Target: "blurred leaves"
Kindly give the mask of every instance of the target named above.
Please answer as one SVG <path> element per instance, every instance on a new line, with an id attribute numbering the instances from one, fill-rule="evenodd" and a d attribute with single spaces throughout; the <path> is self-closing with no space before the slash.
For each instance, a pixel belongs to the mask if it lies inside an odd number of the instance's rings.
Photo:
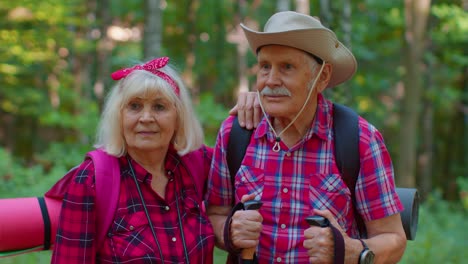
<path id="1" fill-rule="evenodd" d="M 468 228 L 468 222 L 466 221 L 467 213 L 467 208 L 463 209 L 459 203 L 449 203 L 443 200 L 440 191 L 435 191 L 426 201 L 421 207 L 419 213 L 419 224 L 415 241 L 408 241 L 407 247 L 401 263 L 425 263 L 430 264 L 447 263 L 454 264 L 463 263 L 468 257 L 468 251 L 465 250 L 468 246 L 468 241 L 466 237 L 466 231 Z"/>
<path id="2" fill-rule="evenodd" d="M 82 155 L 92 147 L 103 98 L 114 83 L 101 69 L 102 49 L 108 49 L 109 62 L 108 69 L 112 70 L 144 60 L 140 41 L 144 23 L 144 0 L 109 1 L 109 6 L 102 6 L 105 1 L 73 0 L 47 0 L 41 1 L 17 0 L 0 2 L 0 50 L 0 121 L 2 125 L 0 132 L 0 145 L 10 156 L 7 165 L 34 171 L 30 173 L 15 172 L 28 182 L 28 175 L 44 173 L 44 177 L 56 167 L 64 169 L 81 161 Z M 235 101 L 235 92 L 239 85 L 239 60 L 237 44 L 230 37 L 241 20 L 256 23 L 261 29 L 276 7 L 276 1 L 238 1 L 175 0 L 161 2 L 163 20 L 162 53 L 154 56 L 168 55 L 183 75 L 193 95 L 197 114 L 203 125 L 208 145 L 213 145 L 220 124 Z M 453 180 L 445 184 L 444 180 L 468 175 L 466 164 L 467 97 L 466 74 L 468 63 L 468 14 L 458 1 L 445 0 L 432 3 L 427 47 L 424 51 L 425 104 L 432 109 L 433 155 L 432 169 L 434 173 L 433 186 L 442 188 L 444 195 L 452 195 Z M 400 104 L 404 94 L 402 79 L 407 72 L 402 63 L 404 56 L 402 50 L 405 28 L 403 1 L 369 1 L 352 1 L 351 49 L 358 60 L 358 70 L 355 76 L 346 86 L 329 89 L 325 95 L 337 102 L 344 102 L 355 109 L 383 133 L 388 147 L 394 160 L 398 155 L 400 120 Z M 337 2 L 330 2 L 331 19 L 327 22 L 341 40 L 343 36 L 343 6 Z M 134 35 L 126 40 L 104 40 L 107 34 L 101 10 L 109 10 L 111 26 Z M 249 50 L 246 55 L 248 79 L 252 90 L 255 79 L 255 55 Z M 310 6 L 312 15 L 319 15 L 320 2 L 312 2 Z"/>
<path id="3" fill-rule="evenodd" d="M 102 102 L 98 91 L 106 93 L 114 83 L 108 76 L 97 76 L 101 66 L 99 48 L 109 48 L 111 70 L 142 61 L 142 47 L 140 41 L 144 18 L 144 0 L 108 1 L 111 6 L 101 6 L 104 1 L 76 0 L 0 1 L 0 121 L 3 125 L 0 134 L 0 197 L 40 195 L 70 168 L 82 161 L 85 153 L 91 149 Z M 427 48 L 424 52 L 425 101 L 433 111 L 433 161 L 430 165 L 433 172 L 432 188 L 442 190 L 431 197 L 421 210 L 417 240 L 409 243 L 403 263 L 461 263 L 466 257 L 467 240 L 459 230 L 466 230 L 467 186 L 467 119 L 468 14 L 459 1 L 444 0 L 432 2 Z M 207 144 L 213 146 L 220 124 L 234 104 L 234 95 L 239 81 L 237 45 L 227 39 L 241 20 L 255 22 L 261 29 L 276 7 L 276 1 L 253 1 L 161 0 L 163 19 L 162 53 L 153 56 L 168 55 L 189 81 L 197 114 L 203 125 Z M 382 132 L 394 160 L 398 155 L 400 121 L 400 103 L 404 93 L 401 80 L 407 71 L 402 65 L 405 26 L 403 1 L 352 1 L 351 49 L 358 60 L 358 72 L 346 87 L 337 87 L 325 94 L 339 103 L 344 101 L 372 123 Z M 130 31 L 136 36 L 125 41 L 102 42 L 107 33 L 100 12 L 106 8 L 110 11 L 112 25 L 125 32 Z M 332 21 L 327 21 L 341 40 L 342 34 L 342 4 L 331 0 Z M 248 78 L 251 85 L 255 82 L 255 56 L 250 50 L 245 57 L 248 63 Z M 38 253 L 26 256 L 27 261 L 34 263 L 49 263 L 48 253 Z M 457 206 L 442 200 L 447 196 L 459 195 L 465 206 Z M 311 1 L 311 15 L 319 15 L 320 1 Z M 458 185 L 448 179 L 457 178 Z M 189 75 L 188 66 L 192 67 Z"/>

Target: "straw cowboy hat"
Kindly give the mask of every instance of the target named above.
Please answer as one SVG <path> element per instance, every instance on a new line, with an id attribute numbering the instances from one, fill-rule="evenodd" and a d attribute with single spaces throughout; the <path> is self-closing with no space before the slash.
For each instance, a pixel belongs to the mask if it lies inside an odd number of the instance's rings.
<path id="1" fill-rule="evenodd" d="M 262 46 L 274 44 L 288 46 L 302 50 L 312 54 L 331 64 L 333 68 L 331 78 L 327 87 L 333 87 L 350 79 L 356 71 L 357 67 L 357 63 L 353 55 L 337 38 L 334 32 L 322 25 L 318 19 L 307 15 L 291 11 L 286 11 L 277 13 L 270 17 L 265 26 L 263 32 L 254 31 L 243 24 L 241 26 L 253 52 L 257 53 Z"/>

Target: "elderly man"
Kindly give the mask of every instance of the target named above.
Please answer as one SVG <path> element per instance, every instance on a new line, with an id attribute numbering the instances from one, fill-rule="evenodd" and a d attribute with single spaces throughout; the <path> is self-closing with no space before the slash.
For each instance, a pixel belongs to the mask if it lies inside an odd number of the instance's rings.
<path id="1" fill-rule="evenodd" d="M 274 14 L 265 25 L 263 32 L 258 32 L 241 25 L 258 62 L 257 89 L 264 116 L 252 136 L 243 161 L 234 181 L 236 203 L 256 199 L 264 204 L 259 210 L 232 211 L 232 188 L 226 158 L 226 150 L 234 117 L 227 118 L 223 123 L 217 139 L 209 181 L 208 214 L 213 225 L 219 246 L 234 254 L 256 247 L 256 255 L 259 263 L 332 263 L 337 254 L 344 255 L 344 263 L 397 263 L 405 251 L 406 240 L 399 213 L 404 209 L 395 191 L 391 160 L 380 133 L 360 116 L 358 122 L 359 130 L 360 170 L 355 189 L 356 199 L 356 212 L 352 205 L 351 192 L 342 178 L 334 157 L 333 104 L 320 94 L 327 88 L 333 87 L 350 79 L 356 71 L 357 63 L 352 53 L 338 40 L 333 32 L 321 24 L 316 18 L 295 12 L 287 11 Z M 310 227 L 305 220 L 310 215 L 322 216 L 330 221 L 332 228 Z M 360 238 L 354 214 L 360 214 L 364 220 L 367 231 L 367 238 Z M 341 247 L 341 252 L 335 250 L 339 245 L 334 242 L 337 233 L 342 235 L 344 243 Z"/>

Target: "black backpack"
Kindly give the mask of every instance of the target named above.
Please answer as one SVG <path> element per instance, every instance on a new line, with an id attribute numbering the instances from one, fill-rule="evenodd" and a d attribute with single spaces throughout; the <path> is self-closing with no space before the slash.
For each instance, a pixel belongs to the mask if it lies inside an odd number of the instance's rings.
<path id="1" fill-rule="evenodd" d="M 355 187 L 360 168 L 359 141 L 358 114 L 350 108 L 336 103 L 334 104 L 333 125 L 333 131 L 335 138 L 335 156 L 336 162 L 346 184 L 351 191 L 353 207 L 355 207 Z M 253 131 L 240 127 L 236 116 L 230 132 L 227 153 L 227 158 L 228 166 L 231 177 L 231 185 L 234 189 L 234 183 L 235 177 L 243 159 Z M 418 221 L 419 201 L 419 196 L 417 190 L 413 188 L 395 188 L 405 208 L 401 215 L 403 226 L 408 240 L 414 240 L 416 235 Z M 366 237 L 367 232 L 362 217 L 356 212 L 355 217 L 361 237 Z"/>

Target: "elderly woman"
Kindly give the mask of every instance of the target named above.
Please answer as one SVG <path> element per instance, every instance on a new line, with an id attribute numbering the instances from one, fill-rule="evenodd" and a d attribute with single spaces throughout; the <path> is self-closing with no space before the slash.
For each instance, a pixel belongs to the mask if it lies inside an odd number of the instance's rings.
<path id="1" fill-rule="evenodd" d="M 84 159 L 66 188 L 51 263 L 213 263 L 214 236 L 212 227 L 203 209 L 201 196 L 196 181 L 206 178 L 209 164 L 211 160 L 211 150 L 203 145 L 203 135 L 201 127 L 194 113 L 188 93 L 176 71 L 167 64 L 169 59 L 165 57 L 152 60 L 145 64 L 117 71 L 112 74 L 113 80 L 119 80 L 107 99 L 98 130 L 96 147 L 116 159 L 120 170 L 120 189 L 114 218 L 102 242 L 97 243 L 95 167 L 91 159 Z M 201 170 L 191 171 L 194 155 L 201 155 L 200 160 L 206 161 L 205 170 L 203 164 L 196 164 Z M 191 154 L 190 161 L 186 158 Z"/>

